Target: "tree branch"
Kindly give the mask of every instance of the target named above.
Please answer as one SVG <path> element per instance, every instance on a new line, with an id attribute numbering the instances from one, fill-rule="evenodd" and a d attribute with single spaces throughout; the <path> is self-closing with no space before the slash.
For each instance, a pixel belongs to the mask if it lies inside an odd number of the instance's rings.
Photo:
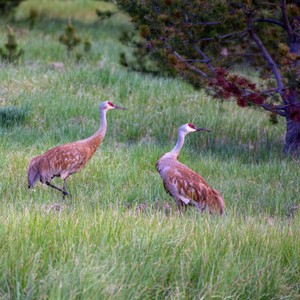
<path id="1" fill-rule="evenodd" d="M 286 115 L 285 111 L 288 106 L 288 105 L 272 105 L 265 103 L 261 104 L 258 105 L 269 111 L 285 117 Z M 245 97 L 252 95 L 264 95 L 268 97 L 273 95 L 274 94 L 278 93 L 279 92 L 275 89 L 266 90 L 260 91 L 252 91 L 244 89 L 242 95 Z"/>
<path id="2" fill-rule="evenodd" d="M 209 76 L 205 73 L 192 65 L 187 62 L 186 61 L 182 56 L 175 51 L 172 52 L 176 55 L 175 56 L 179 59 L 179 61 L 183 63 L 190 69 L 202 76 L 202 77 L 209 78 Z"/>
<path id="3" fill-rule="evenodd" d="M 210 61 L 212 60 L 209 60 L 205 53 L 195 44 L 194 43 L 194 47 L 197 52 L 201 55 L 209 69 L 214 73 L 215 73 L 215 69 L 214 68 L 211 64 Z M 189 30 L 188 32 L 189 36 L 192 40 L 193 39 L 193 35 Z M 187 15 L 185 15 L 185 19 L 187 23 L 189 19 Z M 213 23 L 217 23 L 217 22 L 211 22 Z M 218 22 L 218 24 L 219 23 L 221 22 Z"/>
<path id="4" fill-rule="evenodd" d="M 190 62 L 194 63 L 192 62 L 206 63 L 207 61 L 206 60 L 194 59 L 185 59 L 182 61 L 190 63 Z"/>
<path id="5" fill-rule="evenodd" d="M 286 113 L 283 111 L 279 109 L 275 106 L 274 106 L 267 104 L 262 104 L 261 107 L 268 111 L 275 113 L 281 116 L 286 117 Z"/>
<path id="6" fill-rule="evenodd" d="M 255 42 L 262 53 L 264 58 L 268 64 L 270 69 L 272 72 L 274 76 L 277 83 L 278 91 L 286 105 L 288 103 L 284 90 L 284 86 L 280 72 L 278 69 L 276 64 L 267 50 L 258 36 L 254 30 L 252 26 L 252 20 L 251 15 L 248 15 L 248 31 L 250 36 L 254 41 Z"/>
<path id="7" fill-rule="evenodd" d="M 219 35 L 215 36 L 219 39 L 224 39 L 235 35 L 239 35 L 240 38 L 244 36 L 245 36 L 246 32 L 246 30 L 242 30 L 244 31 L 229 33 L 222 36 Z"/>
<path id="8" fill-rule="evenodd" d="M 280 5 L 282 13 L 282 15 L 289 38 L 291 41 L 293 38 L 293 31 L 289 22 L 287 14 L 286 5 L 286 0 L 281 0 L 281 5 Z"/>
<path id="9" fill-rule="evenodd" d="M 190 22 L 186 22 L 187 25 L 192 26 L 198 26 L 205 25 L 209 26 L 222 24 L 222 22 L 218 21 L 212 21 L 210 22 L 198 22 L 194 23 Z"/>
<path id="10" fill-rule="evenodd" d="M 253 22 L 262 22 L 274 24 L 279 26 L 283 28 L 287 28 L 286 27 L 285 23 L 279 21 L 275 19 L 265 18 L 256 18 L 258 19 L 254 19 Z"/>
<path id="11" fill-rule="evenodd" d="M 196 45 L 194 45 L 194 47 L 198 53 L 202 56 L 206 64 L 210 70 L 214 73 L 215 73 L 215 68 L 211 65 L 210 61 L 212 60 L 209 60 L 205 53 Z"/>

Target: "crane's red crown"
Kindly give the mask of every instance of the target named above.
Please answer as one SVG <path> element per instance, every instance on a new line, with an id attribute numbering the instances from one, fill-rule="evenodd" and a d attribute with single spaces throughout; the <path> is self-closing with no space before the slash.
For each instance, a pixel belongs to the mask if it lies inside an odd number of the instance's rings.
<path id="1" fill-rule="evenodd" d="M 108 102 L 109 105 L 113 107 L 114 107 L 114 104 L 112 102 Z"/>
<path id="2" fill-rule="evenodd" d="M 195 125 L 191 123 L 189 123 L 188 126 L 193 129 L 196 129 Z"/>

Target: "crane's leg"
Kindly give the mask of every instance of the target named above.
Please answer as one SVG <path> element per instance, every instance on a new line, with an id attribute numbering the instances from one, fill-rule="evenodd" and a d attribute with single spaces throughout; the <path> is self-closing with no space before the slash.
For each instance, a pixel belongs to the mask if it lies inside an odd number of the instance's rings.
<path id="1" fill-rule="evenodd" d="M 72 197 L 70 193 L 66 191 L 66 186 L 68 177 L 67 176 L 64 180 L 64 182 L 62 192 L 63 196 L 62 197 L 64 201 L 65 199 L 65 197 L 66 195 Z"/>
<path id="2" fill-rule="evenodd" d="M 54 185 L 47 181 L 45 182 L 46 184 L 47 185 L 51 187 L 60 191 L 61 192 L 62 192 L 64 191 L 60 188 Z"/>
<path id="3" fill-rule="evenodd" d="M 183 205 L 181 201 L 181 200 L 176 197 L 177 198 L 173 197 L 175 198 L 175 202 L 178 208 L 179 213 L 182 217 L 183 215 L 182 207 Z"/>
<path id="4" fill-rule="evenodd" d="M 186 213 L 189 205 L 188 204 L 184 204 L 183 206 L 182 204 L 182 208 L 184 212 L 185 213 Z"/>
<path id="5" fill-rule="evenodd" d="M 68 193 L 62 189 L 54 185 L 47 181 L 45 183 L 49 186 L 60 191 L 61 192 L 63 196 L 63 200 L 65 200 L 65 196 L 70 194 Z"/>

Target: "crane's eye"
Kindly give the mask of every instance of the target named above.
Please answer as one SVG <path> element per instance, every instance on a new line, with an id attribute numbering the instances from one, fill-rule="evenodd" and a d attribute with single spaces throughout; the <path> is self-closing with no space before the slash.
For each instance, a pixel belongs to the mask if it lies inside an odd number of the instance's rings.
<path id="1" fill-rule="evenodd" d="M 189 127 L 193 129 L 195 129 L 195 128 L 194 124 L 190 124 L 192 123 L 188 124 Z"/>
<path id="2" fill-rule="evenodd" d="M 108 102 L 108 105 L 114 107 L 114 104 L 112 102 Z"/>

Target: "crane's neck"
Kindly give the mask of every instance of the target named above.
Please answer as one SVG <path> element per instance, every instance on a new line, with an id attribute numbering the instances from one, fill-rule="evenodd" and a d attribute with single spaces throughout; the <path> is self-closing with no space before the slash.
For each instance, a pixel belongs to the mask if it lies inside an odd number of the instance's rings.
<path id="1" fill-rule="evenodd" d="M 107 123 L 106 116 L 107 110 L 101 109 L 100 110 L 100 126 L 97 132 L 88 139 L 89 143 L 91 144 L 92 148 L 96 149 L 98 147 L 105 136 L 107 127 Z"/>
<path id="2" fill-rule="evenodd" d="M 178 134 L 178 138 L 176 143 L 173 149 L 169 152 L 165 154 L 165 156 L 169 156 L 173 158 L 177 159 L 180 153 L 182 147 L 184 143 L 186 133 L 182 131 L 179 131 Z"/>
<path id="3" fill-rule="evenodd" d="M 102 138 L 103 139 L 106 133 L 107 126 L 107 122 L 106 117 L 107 110 L 101 109 L 100 110 L 100 126 L 96 134 L 100 135 Z"/>

